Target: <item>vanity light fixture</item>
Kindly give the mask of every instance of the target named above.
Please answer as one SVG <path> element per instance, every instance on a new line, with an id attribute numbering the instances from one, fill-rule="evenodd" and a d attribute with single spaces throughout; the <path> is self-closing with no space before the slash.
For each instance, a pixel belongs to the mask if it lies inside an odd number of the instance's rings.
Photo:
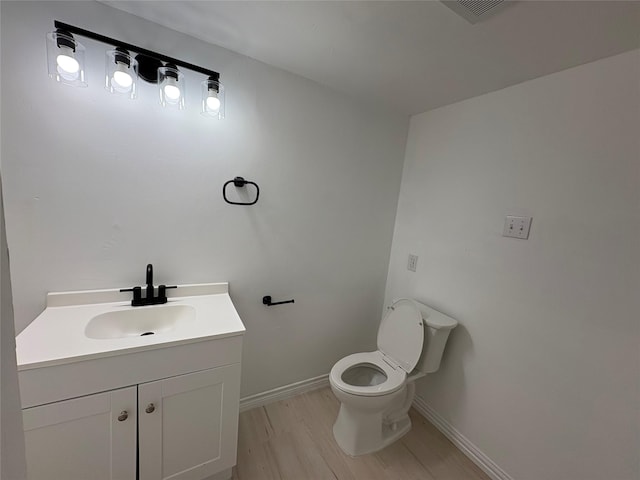
<path id="1" fill-rule="evenodd" d="M 74 35 L 88 38 L 114 47 L 105 53 L 105 87 L 109 92 L 126 96 L 132 99 L 138 96 L 138 79 L 158 85 L 160 102 L 164 106 L 185 109 L 186 77 L 180 69 L 184 69 L 205 75 L 207 79 L 202 82 L 202 113 L 210 117 L 224 119 L 225 103 L 224 87 L 220 82 L 220 76 L 217 72 L 99 34 L 54 20 L 55 31 L 47 34 L 47 51 L 49 76 L 61 83 L 76 86 L 86 86 L 84 63 L 85 48 L 75 39 Z"/>
<path id="2" fill-rule="evenodd" d="M 201 83 L 202 89 L 202 106 L 201 113 L 204 115 L 220 119 L 224 119 L 224 86 L 219 81 L 219 75 L 215 76 L 211 76 L 206 80 Z"/>
<path id="3" fill-rule="evenodd" d="M 178 69 L 176 65 L 172 64 L 168 64 L 165 66 L 157 69 L 157 82 L 159 86 L 160 101 L 163 106 L 175 106 L 181 109 L 185 109 L 185 84 L 184 75 Z"/>
<path id="4" fill-rule="evenodd" d="M 137 60 L 130 55 L 128 51 L 119 47 L 115 49 L 106 51 L 105 56 L 105 88 L 112 93 L 117 94 L 123 94 L 129 96 L 129 98 L 136 98 L 137 92 L 138 64 Z"/>
<path id="5" fill-rule="evenodd" d="M 76 86 L 86 87 L 84 64 L 85 66 L 84 57 L 85 49 L 83 45 L 76 41 L 72 34 L 68 31 L 58 27 L 56 30 L 47 34 L 47 46 L 48 68 L 49 77 L 61 83 Z"/>

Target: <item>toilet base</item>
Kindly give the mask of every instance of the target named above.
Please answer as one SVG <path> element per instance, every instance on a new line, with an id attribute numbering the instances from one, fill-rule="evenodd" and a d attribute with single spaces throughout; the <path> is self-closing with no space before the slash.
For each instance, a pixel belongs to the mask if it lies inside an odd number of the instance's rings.
<path id="1" fill-rule="evenodd" d="M 373 413 L 365 413 L 361 411 L 357 411 L 342 403 L 338 416 L 333 428 L 333 433 L 337 444 L 347 455 L 356 456 L 376 452 L 386 447 L 399 439 L 411 429 L 411 422 L 408 415 L 404 415 L 392 423 L 383 422 L 383 412 Z"/>
<path id="2" fill-rule="evenodd" d="M 396 441 L 407 433 L 408 433 L 412 426 L 411 421 L 407 414 L 405 417 L 394 423 L 390 425 L 383 425 L 383 432 L 384 444 L 382 448 L 384 448 L 392 443 Z"/>

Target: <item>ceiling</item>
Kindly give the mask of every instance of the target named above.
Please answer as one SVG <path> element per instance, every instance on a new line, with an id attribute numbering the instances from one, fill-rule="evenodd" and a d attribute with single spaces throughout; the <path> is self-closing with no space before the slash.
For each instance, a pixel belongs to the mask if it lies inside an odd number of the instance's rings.
<path id="1" fill-rule="evenodd" d="M 405 114 L 415 114 L 574 66 L 640 47 L 640 1 L 548 1 L 516 1 L 482 21 L 471 24 L 438 1 L 105 1 L 108 5 L 302 76 L 324 85 Z"/>

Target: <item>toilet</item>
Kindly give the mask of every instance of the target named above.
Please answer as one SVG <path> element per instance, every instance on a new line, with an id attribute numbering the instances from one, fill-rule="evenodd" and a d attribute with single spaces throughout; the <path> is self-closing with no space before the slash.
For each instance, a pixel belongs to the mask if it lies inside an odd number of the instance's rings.
<path id="1" fill-rule="evenodd" d="M 457 325 L 457 321 L 413 299 L 399 299 L 388 308 L 378 330 L 377 351 L 357 353 L 344 357 L 333 366 L 329 378 L 331 389 L 341 404 L 333 429 L 334 438 L 343 451 L 352 456 L 375 452 L 384 448 L 400 438 L 410 430 L 411 424 L 408 414 L 415 392 L 415 380 L 438 370 L 449 333 Z"/>

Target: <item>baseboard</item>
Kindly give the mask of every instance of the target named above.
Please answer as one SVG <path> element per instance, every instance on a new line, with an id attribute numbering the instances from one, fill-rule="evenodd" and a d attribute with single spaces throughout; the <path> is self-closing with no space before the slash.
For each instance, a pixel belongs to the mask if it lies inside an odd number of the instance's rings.
<path id="1" fill-rule="evenodd" d="M 328 374 L 320 376 L 283 386 L 264 392 L 245 397 L 240 399 L 240 412 L 254 408 L 264 406 L 268 404 L 282 400 L 310 391 L 322 388 L 329 386 Z"/>
<path id="2" fill-rule="evenodd" d="M 489 476 L 492 480 L 514 480 L 509 475 L 475 445 L 432 408 L 426 402 L 422 397 L 416 395 L 413 403 L 413 407 L 448 438 L 452 443 Z"/>

